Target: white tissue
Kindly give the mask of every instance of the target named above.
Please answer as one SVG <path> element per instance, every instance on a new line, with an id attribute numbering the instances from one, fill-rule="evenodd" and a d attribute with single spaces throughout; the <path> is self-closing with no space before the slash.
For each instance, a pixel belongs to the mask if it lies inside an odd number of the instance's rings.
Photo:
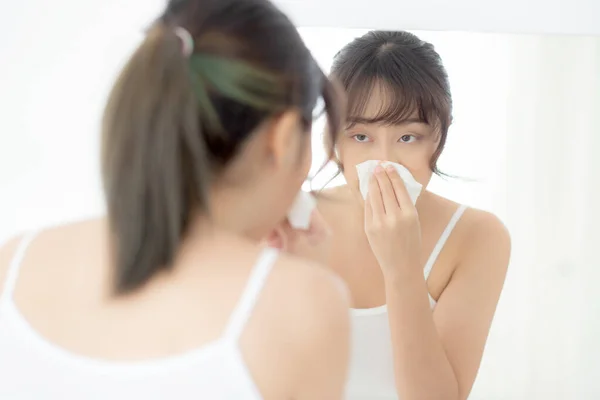
<path id="1" fill-rule="evenodd" d="M 316 206 L 316 199 L 309 192 L 300 191 L 297 196 L 288 214 L 288 220 L 293 229 L 308 230 L 310 226 L 311 217 L 312 213 Z"/>
<path id="2" fill-rule="evenodd" d="M 381 164 L 383 166 L 393 165 L 404 182 L 404 183 L 414 206 L 422 190 L 422 185 L 414 179 L 408 169 L 401 165 L 390 161 L 369 160 L 355 166 L 356 167 L 359 181 L 359 187 L 363 198 L 365 200 L 368 192 L 369 182 L 377 165 Z"/>

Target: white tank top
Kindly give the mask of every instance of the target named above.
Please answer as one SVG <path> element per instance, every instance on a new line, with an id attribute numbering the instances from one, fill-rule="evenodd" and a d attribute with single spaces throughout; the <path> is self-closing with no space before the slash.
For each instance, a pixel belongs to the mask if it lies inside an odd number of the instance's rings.
<path id="1" fill-rule="evenodd" d="M 346 389 L 346 400 L 398 400 L 395 384 L 392 345 L 387 309 L 387 305 L 366 309 L 352 309 L 352 341 L 350 371 Z M 435 246 L 424 268 L 425 279 L 427 279 L 438 257 L 448 238 L 467 207 L 461 205 L 452 217 Z M 430 305 L 433 310 L 436 303 L 434 299 L 429 295 Z"/>
<path id="2" fill-rule="evenodd" d="M 13 293 L 21 263 L 33 235 L 29 235 L 22 242 L 9 268 L 0 303 L 0 400 L 38 400 L 95 399 L 134 400 L 167 399 L 258 400 L 262 398 L 243 359 L 238 342 L 264 284 L 278 255 L 277 250 L 265 249 L 254 266 L 246 286 L 220 338 L 186 354 L 140 362 L 117 362 L 97 360 L 74 354 L 49 342 L 36 332 L 19 312 L 13 300 Z"/>

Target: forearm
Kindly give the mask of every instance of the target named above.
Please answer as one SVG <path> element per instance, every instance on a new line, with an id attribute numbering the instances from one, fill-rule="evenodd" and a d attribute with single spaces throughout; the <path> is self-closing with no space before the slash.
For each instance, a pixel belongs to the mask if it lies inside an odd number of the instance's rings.
<path id="1" fill-rule="evenodd" d="M 404 273 L 386 277 L 386 296 L 393 347 L 395 375 L 397 390 L 400 398 L 408 400 L 433 399 L 451 400 L 458 399 L 458 383 L 452 367 L 447 357 L 434 323 L 428 297 L 428 289 L 424 278 L 420 270 L 415 268 L 413 273 Z"/>

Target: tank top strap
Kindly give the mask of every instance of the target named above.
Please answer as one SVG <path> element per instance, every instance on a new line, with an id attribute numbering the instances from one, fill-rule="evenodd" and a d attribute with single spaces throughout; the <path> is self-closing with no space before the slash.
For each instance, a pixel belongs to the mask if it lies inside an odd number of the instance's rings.
<path id="1" fill-rule="evenodd" d="M 433 249 L 432 253 L 430 255 L 424 268 L 425 279 L 427 279 L 430 273 L 442 250 L 455 227 L 458 222 L 468 207 L 465 205 L 460 205 L 453 215 Z"/>
<path id="2" fill-rule="evenodd" d="M 249 278 L 240 298 L 231 315 L 224 332 L 224 337 L 233 341 L 237 341 L 244 329 L 247 322 L 252 314 L 256 303 L 271 271 L 273 266 L 279 255 L 279 250 L 271 248 L 265 248 L 261 253 L 250 274 Z"/>
<path id="3" fill-rule="evenodd" d="M 37 236 L 38 232 L 30 232 L 24 235 L 20 241 L 14 254 L 8 266 L 2 293 L 0 300 L 0 305 L 12 301 L 13 295 L 17 280 L 20 268 L 28 248 L 35 237 Z"/>

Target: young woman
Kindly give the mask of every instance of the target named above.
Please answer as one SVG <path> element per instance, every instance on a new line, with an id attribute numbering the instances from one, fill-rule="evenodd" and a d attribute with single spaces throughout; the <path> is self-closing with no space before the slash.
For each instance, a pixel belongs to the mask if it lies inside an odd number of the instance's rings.
<path id="1" fill-rule="evenodd" d="M 319 208 L 333 230 L 333 246 L 330 266 L 350 287 L 353 307 L 353 334 L 350 374 L 347 390 L 347 399 L 408 399 L 447 400 L 466 399 L 475 379 L 490 326 L 504 281 L 510 254 L 510 238 L 502 223 L 490 213 L 469 208 L 425 190 L 414 207 L 397 172 L 379 168 L 371 181 L 366 202 L 359 192 L 356 165 L 367 160 L 387 160 L 404 165 L 425 189 L 433 173 L 438 173 L 436 163 L 444 147 L 451 120 L 452 101 L 446 71 L 432 45 L 407 32 L 382 32 L 374 31 L 354 40 L 336 55 L 331 74 L 343 84 L 348 96 L 348 124 L 336 147 L 340 167 L 347 181 L 347 185 L 324 190 L 319 197 Z"/>
<path id="2" fill-rule="evenodd" d="M 104 116 L 102 164 L 108 211 L 108 218 L 68 225 L 14 239 L 0 249 L 0 399 L 340 399 L 345 381 L 349 343 L 349 300 L 342 282 L 324 267 L 261 247 L 260 240 L 284 219 L 311 166 L 310 135 L 313 110 L 320 96 L 324 99 L 332 136 L 343 122 L 335 90 L 318 67 L 288 18 L 266 0 L 172 0 L 124 69 L 112 91 Z M 325 224 L 314 214 L 311 232 L 294 234 L 294 248 L 320 262 L 327 241 Z"/>

